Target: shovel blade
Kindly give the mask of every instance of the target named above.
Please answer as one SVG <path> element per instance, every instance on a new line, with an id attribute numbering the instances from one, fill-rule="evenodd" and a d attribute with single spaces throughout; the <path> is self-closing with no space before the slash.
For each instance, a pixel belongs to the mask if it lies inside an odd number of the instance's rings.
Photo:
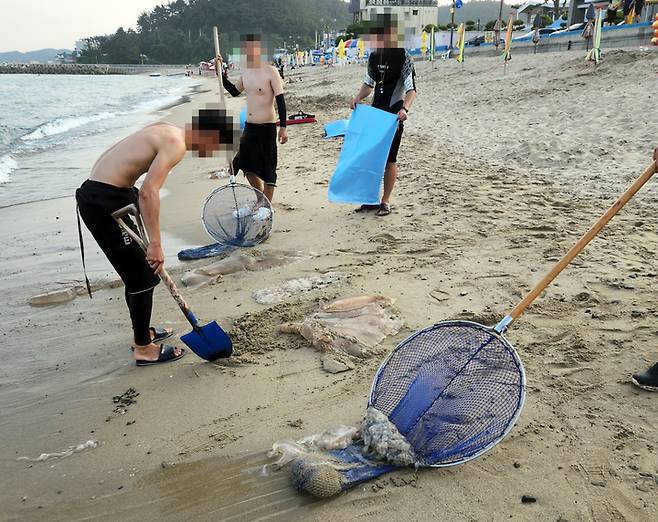
<path id="1" fill-rule="evenodd" d="M 196 330 L 181 336 L 181 340 L 198 356 L 208 361 L 213 361 L 222 358 L 228 358 L 232 353 L 232 343 L 230 338 L 215 321 L 214 321 Z"/>

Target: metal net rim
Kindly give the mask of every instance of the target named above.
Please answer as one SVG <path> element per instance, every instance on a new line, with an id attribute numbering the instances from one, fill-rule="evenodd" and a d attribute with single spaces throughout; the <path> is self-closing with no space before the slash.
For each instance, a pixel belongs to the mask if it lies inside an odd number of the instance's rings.
<path id="1" fill-rule="evenodd" d="M 515 413 L 500 436 L 478 451 L 473 454 L 463 458 L 431 464 L 419 463 L 419 467 L 439 468 L 450 467 L 465 463 L 481 456 L 506 438 L 516 424 L 524 406 L 526 394 L 526 378 L 524 366 L 517 352 L 511 343 L 502 334 L 493 328 L 473 321 L 459 320 L 447 320 L 435 324 L 413 333 L 401 342 L 391 351 L 380 365 L 373 379 L 367 407 L 373 406 L 375 391 L 381 375 L 394 355 L 410 341 L 423 334 L 444 327 L 466 327 L 478 329 L 494 336 L 507 349 L 519 371 L 520 377 L 520 395 Z"/>
<path id="2" fill-rule="evenodd" d="M 229 188 L 244 187 L 251 190 L 268 202 L 268 208 L 271 213 L 268 219 L 269 225 L 269 230 L 266 237 L 269 237 L 273 226 L 274 210 L 270 201 L 263 192 L 250 185 L 247 185 L 243 183 L 231 183 L 215 188 L 205 199 L 201 209 L 200 218 L 205 232 L 213 241 L 235 247 L 250 247 L 256 245 L 263 241 L 254 242 L 249 244 L 237 244 L 223 240 L 225 239 L 220 240 L 216 237 L 213 234 L 209 229 L 204 218 L 206 208 L 210 201 L 216 194 Z"/>

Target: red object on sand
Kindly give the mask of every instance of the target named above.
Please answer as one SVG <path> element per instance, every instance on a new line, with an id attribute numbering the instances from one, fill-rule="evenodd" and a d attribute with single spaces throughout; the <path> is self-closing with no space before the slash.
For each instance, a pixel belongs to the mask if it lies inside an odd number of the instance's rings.
<path id="1" fill-rule="evenodd" d="M 301 124 L 306 123 L 316 123 L 317 121 L 314 115 L 308 114 L 301 111 L 287 119 L 287 125 Z M 278 119 L 275 125 L 280 125 L 280 121 Z"/>

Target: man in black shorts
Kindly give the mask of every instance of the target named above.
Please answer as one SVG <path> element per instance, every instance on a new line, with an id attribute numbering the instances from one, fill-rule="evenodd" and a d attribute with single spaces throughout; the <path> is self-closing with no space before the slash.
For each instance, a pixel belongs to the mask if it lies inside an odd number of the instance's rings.
<path id="1" fill-rule="evenodd" d="M 273 66 L 263 63 L 261 40 L 258 35 L 249 34 L 243 37 L 241 51 L 246 60 L 246 67 L 238 81 L 234 84 L 224 75 L 222 84 L 234 98 L 246 91 L 247 119 L 244 131 L 240 141 L 240 149 L 233 162 L 233 171 L 242 170 L 253 187 L 263 192 L 271 203 L 277 180 L 277 141 L 276 116 L 274 105 L 276 101 L 280 124 L 278 138 L 279 144 L 285 144 L 288 139 L 286 106 L 283 91 L 283 84 L 279 73 Z"/>
<path id="2" fill-rule="evenodd" d="M 181 161 L 187 150 L 193 150 L 203 157 L 210 156 L 216 151 L 229 148 L 236 138 L 231 120 L 221 110 L 201 110 L 185 130 L 169 124 L 159 123 L 147 126 L 124 139 L 105 152 L 96 162 L 89 177 L 75 193 L 79 213 L 92 235 L 125 284 L 125 297 L 131 318 L 133 333 L 133 357 L 138 367 L 177 360 L 184 356 L 184 350 L 158 343 L 172 335 L 172 330 L 153 328 L 150 324 L 154 288 L 159 282 L 158 274 L 164 265 L 164 254 L 162 246 L 159 215 L 160 205 L 159 192 L 172 168 Z M 139 207 L 149 239 L 147 255 L 114 220 L 112 213 L 132 203 Z M 134 185 L 144 172 L 146 176 L 139 191 Z M 79 230 L 83 264 L 85 255 Z M 87 279 L 88 292 L 91 298 L 91 290 Z"/>
<path id="3" fill-rule="evenodd" d="M 376 50 L 370 54 L 365 78 L 358 94 L 352 101 L 351 108 L 354 109 L 359 102 L 369 96 L 374 91 L 372 106 L 397 115 L 399 120 L 398 128 L 388 155 L 384 176 L 384 187 L 380 205 L 363 205 L 356 211 L 378 210 L 377 216 L 385 216 L 391 213 L 390 200 L 397 176 L 397 157 L 404 128 L 404 123 L 407 119 L 409 111 L 416 97 L 415 70 L 412 58 L 400 44 L 397 20 L 393 15 L 378 15 L 376 27 L 374 29 Z"/>

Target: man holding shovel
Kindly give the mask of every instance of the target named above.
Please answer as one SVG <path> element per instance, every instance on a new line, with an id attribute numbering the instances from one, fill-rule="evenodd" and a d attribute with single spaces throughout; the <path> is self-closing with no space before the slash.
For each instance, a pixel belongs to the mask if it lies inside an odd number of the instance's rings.
<path id="1" fill-rule="evenodd" d="M 133 357 L 138 367 L 177 360 L 184 356 L 185 350 L 157 343 L 173 335 L 171 330 L 159 329 L 150 326 L 154 287 L 160 282 L 158 275 L 165 267 L 159 220 L 160 206 L 159 192 L 171 170 L 182 160 L 187 150 L 192 150 L 202 157 L 209 157 L 216 151 L 229 148 L 233 141 L 233 124 L 222 110 L 200 110 L 193 122 L 184 129 L 165 123 L 152 124 L 123 139 L 108 150 L 96 161 L 89 178 L 76 192 L 78 211 L 92 235 L 125 284 L 125 296 L 133 328 Z M 146 254 L 130 235 L 121 229 L 111 214 L 131 204 L 139 207 L 150 242 Z M 146 176 L 139 190 L 134 185 L 145 172 Z M 79 220 L 78 222 L 83 264 L 84 254 Z M 91 289 L 87 278 L 87 287 L 91 298 Z"/>
<path id="2" fill-rule="evenodd" d="M 233 97 L 239 96 L 242 92 L 246 92 L 247 118 L 245 129 L 241 138 L 239 151 L 233 161 L 233 171 L 243 170 L 251 186 L 264 193 L 271 203 L 277 180 L 277 141 L 276 118 L 274 107 L 276 101 L 280 124 L 278 135 L 278 142 L 283 145 L 288 141 L 287 126 L 287 113 L 281 78 L 276 68 L 263 62 L 261 41 L 258 35 L 250 34 L 243 37 L 241 45 L 242 56 L 246 58 L 246 68 L 238 81 L 234 84 L 224 75 L 222 84 Z M 217 55 L 218 71 L 222 64 L 221 55 Z"/>

